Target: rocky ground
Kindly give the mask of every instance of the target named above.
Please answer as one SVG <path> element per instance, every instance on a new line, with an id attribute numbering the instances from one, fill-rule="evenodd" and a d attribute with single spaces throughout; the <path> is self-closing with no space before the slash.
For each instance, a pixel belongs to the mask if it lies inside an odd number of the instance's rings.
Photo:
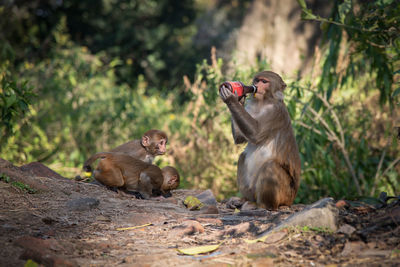
<path id="1" fill-rule="evenodd" d="M 364 203 L 328 200 L 330 215 L 310 215 L 310 210 L 316 211 L 315 207 L 296 205 L 276 211 L 256 210 L 235 211 L 227 208 L 226 204 L 214 202 L 209 191 L 191 190 L 176 190 L 170 199 L 139 200 L 122 192 L 116 193 L 96 185 L 66 179 L 39 163 L 32 163 L 19 168 L 0 158 L 0 266 L 21 266 L 32 261 L 47 266 L 250 266 L 400 266 L 400 204 L 398 199 L 385 200 L 379 205 L 371 206 Z M 221 245 L 212 252 L 193 256 L 180 253 L 178 249 L 217 244 Z M 205 207 L 199 210 L 190 210 L 182 203 L 187 196 L 200 196 L 207 196 Z M 309 227 L 299 222 L 300 214 L 309 216 Z M 247 242 L 263 235 L 263 242 Z M 333 225 L 328 230 L 326 222 L 327 217 Z M 298 224 L 302 226 L 288 226 Z"/>

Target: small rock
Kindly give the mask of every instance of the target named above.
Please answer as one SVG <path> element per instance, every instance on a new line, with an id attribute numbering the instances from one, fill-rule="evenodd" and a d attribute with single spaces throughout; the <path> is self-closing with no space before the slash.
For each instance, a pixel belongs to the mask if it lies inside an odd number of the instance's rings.
<path id="1" fill-rule="evenodd" d="M 100 216 L 96 216 L 96 221 L 105 221 L 110 222 L 111 220 L 111 219 L 102 215 L 98 215 Z"/>
<path id="2" fill-rule="evenodd" d="M 92 198 L 78 198 L 80 199 L 76 199 L 68 201 L 67 204 L 68 209 L 78 211 L 85 211 L 90 210 L 99 206 L 100 202 L 98 199 Z"/>
<path id="3" fill-rule="evenodd" d="M 259 238 L 264 236 L 274 231 L 279 230 L 288 226 L 305 226 L 331 229 L 332 231 L 336 231 L 337 229 L 339 212 L 337 207 L 335 206 L 332 198 L 326 198 L 318 201 L 312 204 L 307 206 L 303 211 L 296 213 L 290 216 L 285 220 L 280 223 L 273 229 L 263 233 L 257 237 Z"/>
<path id="4" fill-rule="evenodd" d="M 340 255 L 343 256 L 347 256 L 352 255 L 350 256 L 355 256 L 359 255 L 361 251 L 366 250 L 364 249 L 368 246 L 363 242 L 359 241 L 353 242 L 348 241 L 345 245 Z"/>
<path id="5" fill-rule="evenodd" d="M 337 233 L 343 233 L 347 235 L 350 235 L 355 231 L 357 230 L 355 228 L 348 224 L 345 224 L 341 226 L 337 231 Z"/>
<path id="6" fill-rule="evenodd" d="M 246 211 L 255 210 L 257 209 L 257 205 L 256 204 L 252 202 L 247 201 L 242 205 L 241 210 L 242 211 Z"/>
<path id="7" fill-rule="evenodd" d="M 220 219 L 212 218 L 207 218 L 197 217 L 196 220 L 202 223 L 204 223 L 216 225 L 222 225 L 223 223 Z"/>
<path id="8" fill-rule="evenodd" d="M 217 205 L 217 202 L 215 197 L 210 189 L 209 189 L 195 196 L 204 204 L 209 205 Z"/>
<path id="9" fill-rule="evenodd" d="M 60 179 L 67 180 L 67 179 L 51 169 L 45 165 L 39 162 L 31 162 L 31 163 L 21 166 L 20 169 L 25 172 L 29 172 L 35 175 L 35 176 L 42 177 L 55 178 Z"/>
<path id="10" fill-rule="evenodd" d="M 58 221 L 50 217 L 45 217 L 41 219 L 43 220 L 42 221 L 46 224 L 50 225 Z"/>
<path id="11" fill-rule="evenodd" d="M 74 262 L 66 259 L 58 255 L 54 255 L 62 250 L 62 246 L 54 239 L 43 239 L 37 238 L 30 236 L 24 236 L 17 239 L 14 243 L 14 245 L 21 247 L 25 249 L 20 258 L 21 259 L 26 260 L 31 259 L 40 264 L 47 266 L 76 266 L 78 265 Z"/>
<path id="12" fill-rule="evenodd" d="M 200 210 L 200 213 L 203 214 L 219 214 L 219 211 L 216 205 L 205 205 L 207 206 L 203 206 Z"/>
<path id="13" fill-rule="evenodd" d="M 198 232 L 199 233 L 203 233 L 204 231 L 204 227 L 197 221 L 191 220 L 187 220 L 182 223 L 182 225 L 178 226 L 178 228 L 174 231 L 173 231 L 172 235 L 177 235 L 181 236 L 188 235 L 192 235 Z"/>
<path id="14" fill-rule="evenodd" d="M 58 240 L 52 239 L 42 239 L 31 236 L 23 236 L 14 241 L 14 245 L 27 249 L 40 250 L 50 250 L 57 251 L 61 249 L 61 247 L 57 241 Z"/>
<path id="15" fill-rule="evenodd" d="M 229 209 L 240 209 L 244 203 L 246 201 L 238 197 L 231 197 L 226 203 L 226 207 Z"/>
<path id="16" fill-rule="evenodd" d="M 277 242 L 281 240 L 287 236 L 287 232 L 285 231 L 278 231 L 280 232 L 276 232 L 269 235 L 264 242 L 264 243 L 271 244 Z"/>
<path id="17" fill-rule="evenodd" d="M 245 222 L 234 226 L 227 226 L 225 230 L 222 233 L 223 236 L 228 235 L 235 236 L 242 235 L 248 232 L 249 232 L 251 225 L 249 222 Z"/>
<path id="18" fill-rule="evenodd" d="M 380 250 L 369 249 L 361 251 L 359 256 L 362 257 L 369 258 L 373 257 L 373 258 L 377 257 L 384 258 L 389 258 L 392 253 L 392 251 L 390 250 Z"/>
<path id="19" fill-rule="evenodd" d="M 34 250 L 28 249 L 24 251 L 20 257 L 20 259 L 27 260 L 31 259 L 40 264 L 42 264 L 45 266 L 60 266 L 71 267 L 78 266 L 75 262 L 56 255 L 49 253 L 45 249 L 45 251 Z"/>

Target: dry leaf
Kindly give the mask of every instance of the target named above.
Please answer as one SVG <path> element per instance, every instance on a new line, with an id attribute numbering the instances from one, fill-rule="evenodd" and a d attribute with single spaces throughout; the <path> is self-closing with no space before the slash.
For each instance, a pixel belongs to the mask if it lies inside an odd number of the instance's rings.
<path id="1" fill-rule="evenodd" d="M 206 253 L 211 252 L 219 248 L 219 246 L 223 243 L 221 243 L 217 245 L 210 245 L 193 247 L 189 248 L 181 249 L 177 249 L 179 252 L 188 255 L 194 255 Z"/>
<path id="2" fill-rule="evenodd" d="M 153 224 L 149 223 L 147 224 L 146 224 L 138 226 L 129 227 L 123 228 L 118 228 L 115 230 L 120 231 L 129 230 L 136 229 L 138 228 L 152 225 Z"/>

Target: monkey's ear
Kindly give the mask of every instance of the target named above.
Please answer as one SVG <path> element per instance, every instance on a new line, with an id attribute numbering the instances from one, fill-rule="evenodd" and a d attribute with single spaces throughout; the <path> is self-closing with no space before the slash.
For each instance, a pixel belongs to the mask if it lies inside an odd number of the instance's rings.
<path id="1" fill-rule="evenodd" d="M 281 85 L 281 90 L 283 91 L 286 87 L 287 86 L 283 81 Z"/>
<path id="2" fill-rule="evenodd" d="M 146 147 L 150 145 L 150 138 L 149 137 L 145 135 L 145 136 L 142 137 L 142 145 Z"/>

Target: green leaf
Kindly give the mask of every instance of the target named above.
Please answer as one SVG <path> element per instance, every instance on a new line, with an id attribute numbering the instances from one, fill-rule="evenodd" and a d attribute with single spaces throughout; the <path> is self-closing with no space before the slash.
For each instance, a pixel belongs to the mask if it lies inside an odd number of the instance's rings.
<path id="1" fill-rule="evenodd" d="M 35 262 L 33 260 L 29 259 L 29 261 L 28 259 L 24 265 L 24 267 L 38 267 L 39 265 Z"/>
<path id="2" fill-rule="evenodd" d="M 305 1 L 306 0 L 297 0 L 302 9 L 306 9 L 307 7 Z"/>
<path id="3" fill-rule="evenodd" d="M 392 99 L 393 98 L 400 94 L 400 87 L 396 89 L 395 89 L 392 95 Z"/>
<path id="4" fill-rule="evenodd" d="M 343 24 L 344 23 L 346 16 L 349 12 L 351 9 L 351 0 L 346 0 L 341 4 L 339 5 L 338 9 L 340 20 Z"/>
<path id="5" fill-rule="evenodd" d="M 192 210 L 196 210 L 202 208 L 204 205 L 199 199 L 193 196 L 189 196 L 184 200 L 184 204 L 188 209 Z"/>
<path id="6" fill-rule="evenodd" d="M 11 95 L 5 99 L 6 101 L 6 107 L 8 108 L 12 106 L 16 101 L 16 96 L 17 95 L 13 94 Z"/>
<path id="7" fill-rule="evenodd" d="M 302 19 L 309 20 L 317 19 L 317 16 L 313 14 L 312 14 L 311 10 L 307 9 L 308 10 L 303 10 L 303 12 L 301 16 Z"/>

